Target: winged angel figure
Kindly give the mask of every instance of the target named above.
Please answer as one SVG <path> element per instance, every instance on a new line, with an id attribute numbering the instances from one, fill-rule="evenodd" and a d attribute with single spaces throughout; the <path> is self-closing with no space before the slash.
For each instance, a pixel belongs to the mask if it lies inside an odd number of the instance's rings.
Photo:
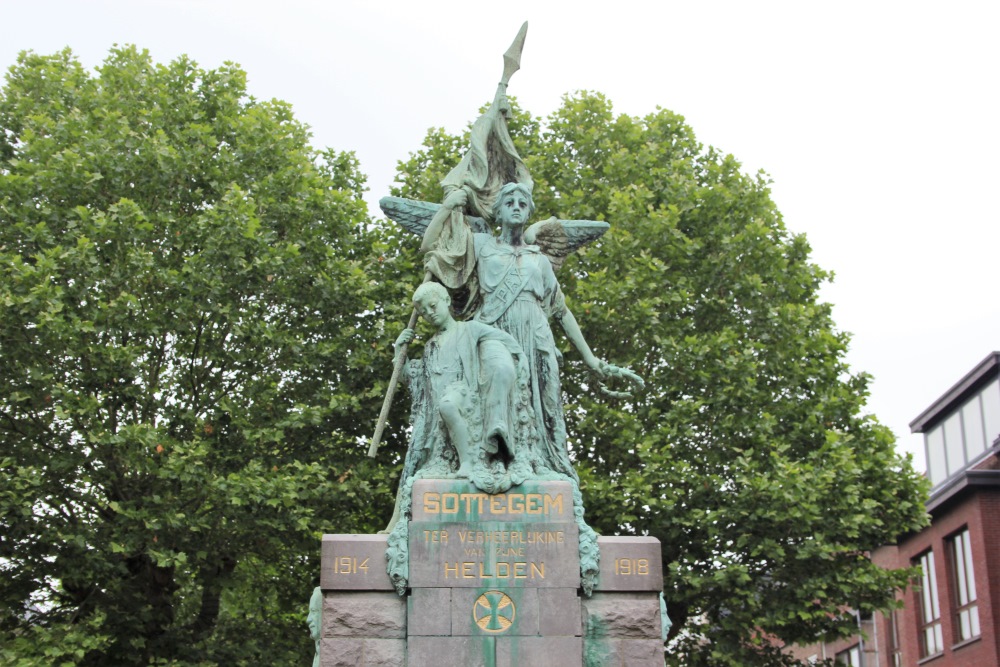
<path id="1" fill-rule="evenodd" d="M 464 381 L 464 396 L 470 396 L 468 425 L 483 425 L 483 433 L 470 433 L 468 440 L 480 443 L 478 457 L 467 478 L 486 493 L 498 493 L 529 479 L 561 479 L 573 482 L 574 513 L 580 532 L 581 586 L 589 596 L 599 572 L 596 533 L 586 525 L 578 477 L 569 459 L 560 387 L 559 355 L 549 322 L 556 321 L 599 379 L 600 389 L 614 396 L 626 396 L 628 391 L 613 391 L 604 384 L 615 378 L 641 388 L 642 380 L 629 370 L 604 362 L 593 353 L 565 299 L 555 274 L 569 253 L 602 236 L 610 228 L 606 222 L 550 219 L 528 226 L 534 211 L 533 182 L 508 133 L 506 121 L 511 111 L 505 92 L 510 76 L 518 69 L 527 23 L 504 56 L 504 73 L 492 104 L 472 127 L 469 147 L 461 162 L 442 180 L 445 193 L 442 205 L 386 196 L 379 202 L 386 215 L 422 238 L 427 279 L 442 284 L 449 298 L 434 298 L 434 304 L 449 303 L 455 320 L 470 320 L 468 330 L 497 329 L 497 336 L 477 336 L 476 357 L 453 346 L 446 366 L 444 336 L 430 340 L 431 360 L 408 366 L 411 379 L 416 368 L 426 377 L 412 385 L 414 437 L 406 456 L 393 518 L 388 526 L 387 571 L 400 594 L 404 594 L 408 576 L 407 531 L 413 479 L 426 476 L 461 477 L 463 469 L 440 443 L 448 439 L 444 412 L 451 397 L 463 392 L 450 392 L 447 400 L 433 394 L 434 373 L 448 371 Z M 375 454 L 418 310 L 397 342 L 397 361 L 369 453 Z M 415 299 L 421 314 L 437 318 L 439 333 L 452 325 L 419 298 Z M 498 382 L 504 368 L 513 369 L 512 356 L 518 358 L 515 382 Z M 496 386 L 509 387 L 510 395 L 499 396 Z"/>
<path id="2" fill-rule="evenodd" d="M 502 85 L 492 106 L 473 126 L 471 146 L 462 162 L 444 179 L 445 197 L 442 205 L 391 197 L 379 201 L 385 214 L 411 232 L 421 235 L 427 273 L 455 294 L 452 299 L 454 316 L 487 324 L 511 335 L 523 349 L 530 375 L 529 388 L 535 426 L 529 443 L 507 443 L 511 461 L 515 485 L 527 477 L 542 478 L 554 473 L 579 481 L 568 455 L 559 376 L 559 355 L 549 322 L 557 321 L 590 369 L 600 377 L 602 390 L 617 397 L 628 393 L 609 390 L 603 381 L 620 377 L 641 387 L 643 381 L 629 370 L 602 361 L 590 349 L 572 312 L 568 308 L 555 273 L 570 253 L 603 235 L 610 228 L 606 222 L 550 219 L 527 226 L 534 212 L 531 179 L 507 132 L 504 114 L 509 111 Z M 500 224 L 499 236 L 492 233 L 490 224 Z"/>

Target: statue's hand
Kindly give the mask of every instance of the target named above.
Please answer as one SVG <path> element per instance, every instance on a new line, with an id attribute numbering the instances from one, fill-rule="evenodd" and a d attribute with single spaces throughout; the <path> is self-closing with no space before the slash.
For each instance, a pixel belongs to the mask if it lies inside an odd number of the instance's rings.
<path id="1" fill-rule="evenodd" d="M 509 100 L 505 94 L 501 94 L 497 101 L 498 105 L 498 109 L 505 118 L 510 119 L 512 116 L 512 109 Z"/>
<path id="2" fill-rule="evenodd" d="M 413 329 L 405 328 L 397 338 L 394 344 L 394 349 L 398 352 L 403 345 L 407 345 L 414 339 L 415 333 Z"/>
<path id="3" fill-rule="evenodd" d="M 460 209 L 464 209 L 468 200 L 468 196 L 464 189 L 459 188 L 453 191 L 446 196 L 442 205 L 446 208 L 453 210 Z"/>
<path id="4" fill-rule="evenodd" d="M 591 354 L 583 360 L 589 369 L 603 379 L 605 376 L 605 369 L 611 365 L 608 363 Z"/>
<path id="5" fill-rule="evenodd" d="M 633 388 L 620 391 L 610 389 L 604 381 L 611 380 L 623 380 L 632 384 L 635 390 L 641 390 L 644 386 L 644 382 L 641 377 L 626 367 L 622 367 L 611 364 L 595 358 L 596 366 L 588 364 L 602 380 L 599 384 L 599 388 L 602 393 L 613 398 L 624 398 L 632 395 Z"/>

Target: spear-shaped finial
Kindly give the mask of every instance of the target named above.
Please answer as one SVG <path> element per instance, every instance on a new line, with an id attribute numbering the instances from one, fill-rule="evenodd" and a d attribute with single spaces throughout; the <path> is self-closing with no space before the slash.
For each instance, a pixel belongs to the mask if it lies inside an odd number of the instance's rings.
<path id="1" fill-rule="evenodd" d="M 407 345 L 403 344 L 400 348 L 395 360 L 393 373 L 390 380 L 376 427 L 368 452 L 368 457 L 375 457 L 386 425 L 388 414 L 406 357 Z M 490 113 L 496 113 L 497 107 L 507 107 L 504 92 L 511 76 L 520 68 L 520 59 L 526 35 L 528 25 L 526 21 L 521 27 L 511 46 L 504 54 L 504 72 L 498 88 L 496 101 L 501 101 L 500 105 L 491 106 Z M 452 209 L 442 207 L 431 222 L 430 226 L 441 225 Z M 415 309 L 411 315 L 407 328 L 411 329 L 416 325 L 417 313 Z M 432 274 L 427 272 L 424 278 L 424 283 L 432 278 Z M 509 108 L 502 108 L 503 113 L 509 112 Z M 456 169 L 462 169 L 461 163 Z"/>
<path id="2" fill-rule="evenodd" d="M 501 79 L 501 84 L 505 86 L 509 82 L 510 78 L 520 67 L 520 61 L 529 22 L 525 21 L 508 50 L 503 54 L 504 66 L 503 75 Z"/>

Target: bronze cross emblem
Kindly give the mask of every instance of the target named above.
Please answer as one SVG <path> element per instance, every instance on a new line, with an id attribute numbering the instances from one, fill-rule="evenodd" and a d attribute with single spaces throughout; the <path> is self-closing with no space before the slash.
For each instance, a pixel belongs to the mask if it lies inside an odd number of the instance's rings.
<path id="1" fill-rule="evenodd" d="M 515 614 L 515 605 L 509 596 L 500 591 L 487 591 L 476 600 L 473 610 L 473 618 L 477 626 L 486 632 L 493 633 L 501 633 L 510 628 L 514 620 Z"/>

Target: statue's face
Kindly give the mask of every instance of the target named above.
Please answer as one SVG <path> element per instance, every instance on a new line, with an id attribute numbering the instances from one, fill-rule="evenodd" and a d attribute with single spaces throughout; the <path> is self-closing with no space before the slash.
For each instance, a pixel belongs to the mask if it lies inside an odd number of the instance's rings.
<path id="1" fill-rule="evenodd" d="M 320 636 L 321 608 L 311 603 L 307 620 L 307 624 L 309 628 L 311 637 L 316 640 L 318 640 Z"/>
<path id="2" fill-rule="evenodd" d="M 502 198 L 497 220 L 502 224 L 517 225 L 522 225 L 526 223 L 529 214 L 530 206 L 530 202 L 527 196 L 519 192 L 515 191 L 507 194 Z"/>
<path id="3" fill-rule="evenodd" d="M 440 329 L 447 321 L 450 316 L 448 301 L 432 294 L 422 296 L 417 302 L 416 306 L 418 313 L 436 329 Z"/>

